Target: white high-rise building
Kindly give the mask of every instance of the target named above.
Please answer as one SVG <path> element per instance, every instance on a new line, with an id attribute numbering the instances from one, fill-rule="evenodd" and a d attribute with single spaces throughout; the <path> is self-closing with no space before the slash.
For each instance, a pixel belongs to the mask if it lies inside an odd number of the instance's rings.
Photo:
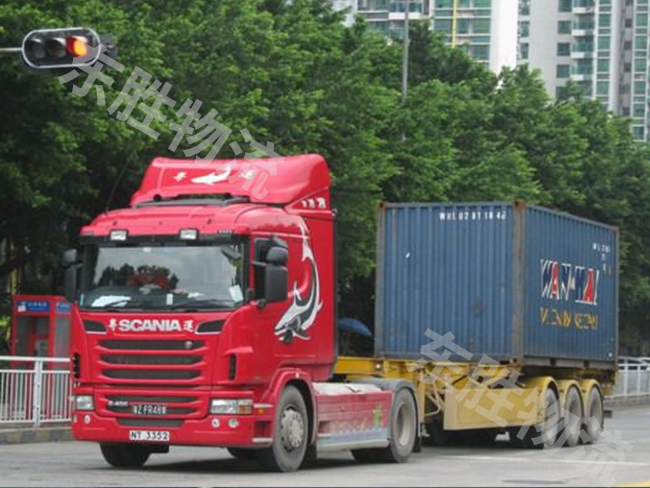
<path id="1" fill-rule="evenodd" d="M 428 20 L 431 24 L 433 29 L 446 34 L 447 42 L 462 49 L 497 73 L 505 66 L 514 67 L 517 62 L 517 23 L 518 15 L 517 0 L 409 0 L 409 20 Z M 351 1 L 333 0 L 336 9 L 344 8 L 343 4 L 350 6 L 351 15 L 358 15 L 365 19 L 371 27 L 388 36 L 396 38 L 403 38 L 407 0 L 361 0 Z"/>

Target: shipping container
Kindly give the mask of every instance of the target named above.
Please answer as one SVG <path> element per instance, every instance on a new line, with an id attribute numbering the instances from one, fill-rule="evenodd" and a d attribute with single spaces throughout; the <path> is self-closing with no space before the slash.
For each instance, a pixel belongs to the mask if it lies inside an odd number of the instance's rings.
<path id="1" fill-rule="evenodd" d="M 433 340 L 424 334 L 429 329 L 452 340 L 443 355 L 454 361 L 478 360 L 485 356 L 501 362 L 515 361 L 528 366 L 582 367 L 612 369 L 616 361 L 618 322 L 618 229 L 564 213 L 517 203 L 391 204 L 382 205 L 379 216 L 375 341 L 375 352 L 378 356 L 398 358 L 429 359 Z"/>

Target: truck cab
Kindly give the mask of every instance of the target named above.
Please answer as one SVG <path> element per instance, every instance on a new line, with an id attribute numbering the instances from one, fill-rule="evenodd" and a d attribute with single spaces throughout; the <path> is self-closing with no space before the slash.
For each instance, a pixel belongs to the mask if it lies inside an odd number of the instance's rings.
<path id="1" fill-rule="evenodd" d="M 154 158 L 128 208 L 104 213 L 80 231 L 79 249 L 66 252 L 66 293 L 72 301 L 71 349 L 75 412 L 72 425 L 75 439 L 99 442 L 106 460 L 114 466 L 131 467 L 143 465 L 151 453 L 166 452 L 170 445 L 204 445 L 228 447 L 235 456 L 257 456 L 266 467 L 279 471 L 297 470 L 309 451 L 315 451 L 319 438 L 321 448 L 391 448 L 388 438 L 389 415 L 395 395 L 393 390 L 367 384 L 355 387 L 324 383 L 331 379 L 336 358 L 334 220 L 330 197 L 330 178 L 325 160 L 316 154 L 278 159 L 203 162 Z M 412 449 L 416 435 L 415 402 L 411 399 L 413 431 L 400 455 L 405 459 Z M 343 435 L 351 429 L 341 424 L 341 416 L 358 423 L 355 436 Z"/>

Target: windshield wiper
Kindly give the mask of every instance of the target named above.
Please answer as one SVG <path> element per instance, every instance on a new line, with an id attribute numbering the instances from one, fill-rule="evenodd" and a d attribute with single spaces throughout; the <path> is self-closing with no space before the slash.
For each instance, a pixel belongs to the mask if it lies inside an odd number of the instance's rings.
<path id="1" fill-rule="evenodd" d="M 189 300 L 171 305 L 169 308 L 171 310 L 175 310 L 184 309 L 185 311 L 189 311 L 201 309 L 214 307 L 223 308 L 231 308 L 234 306 L 234 302 L 232 300 L 220 299 L 196 299 L 194 300 Z"/>

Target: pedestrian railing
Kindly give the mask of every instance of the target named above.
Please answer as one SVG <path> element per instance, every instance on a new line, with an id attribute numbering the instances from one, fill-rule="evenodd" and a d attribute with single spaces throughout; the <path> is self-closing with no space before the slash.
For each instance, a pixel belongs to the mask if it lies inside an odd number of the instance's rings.
<path id="1" fill-rule="evenodd" d="M 0 427 L 13 424 L 20 425 L 26 424 L 37 427 L 44 423 L 61 422 L 66 422 L 70 420 L 70 395 L 69 358 L 53 358 L 6 356 L 0 356 Z"/>
<path id="2" fill-rule="evenodd" d="M 617 382 L 612 397 L 626 397 L 650 395 L 650 363 L 631 363 L 627 364 L 620 364 L 618 373 Z"/>

